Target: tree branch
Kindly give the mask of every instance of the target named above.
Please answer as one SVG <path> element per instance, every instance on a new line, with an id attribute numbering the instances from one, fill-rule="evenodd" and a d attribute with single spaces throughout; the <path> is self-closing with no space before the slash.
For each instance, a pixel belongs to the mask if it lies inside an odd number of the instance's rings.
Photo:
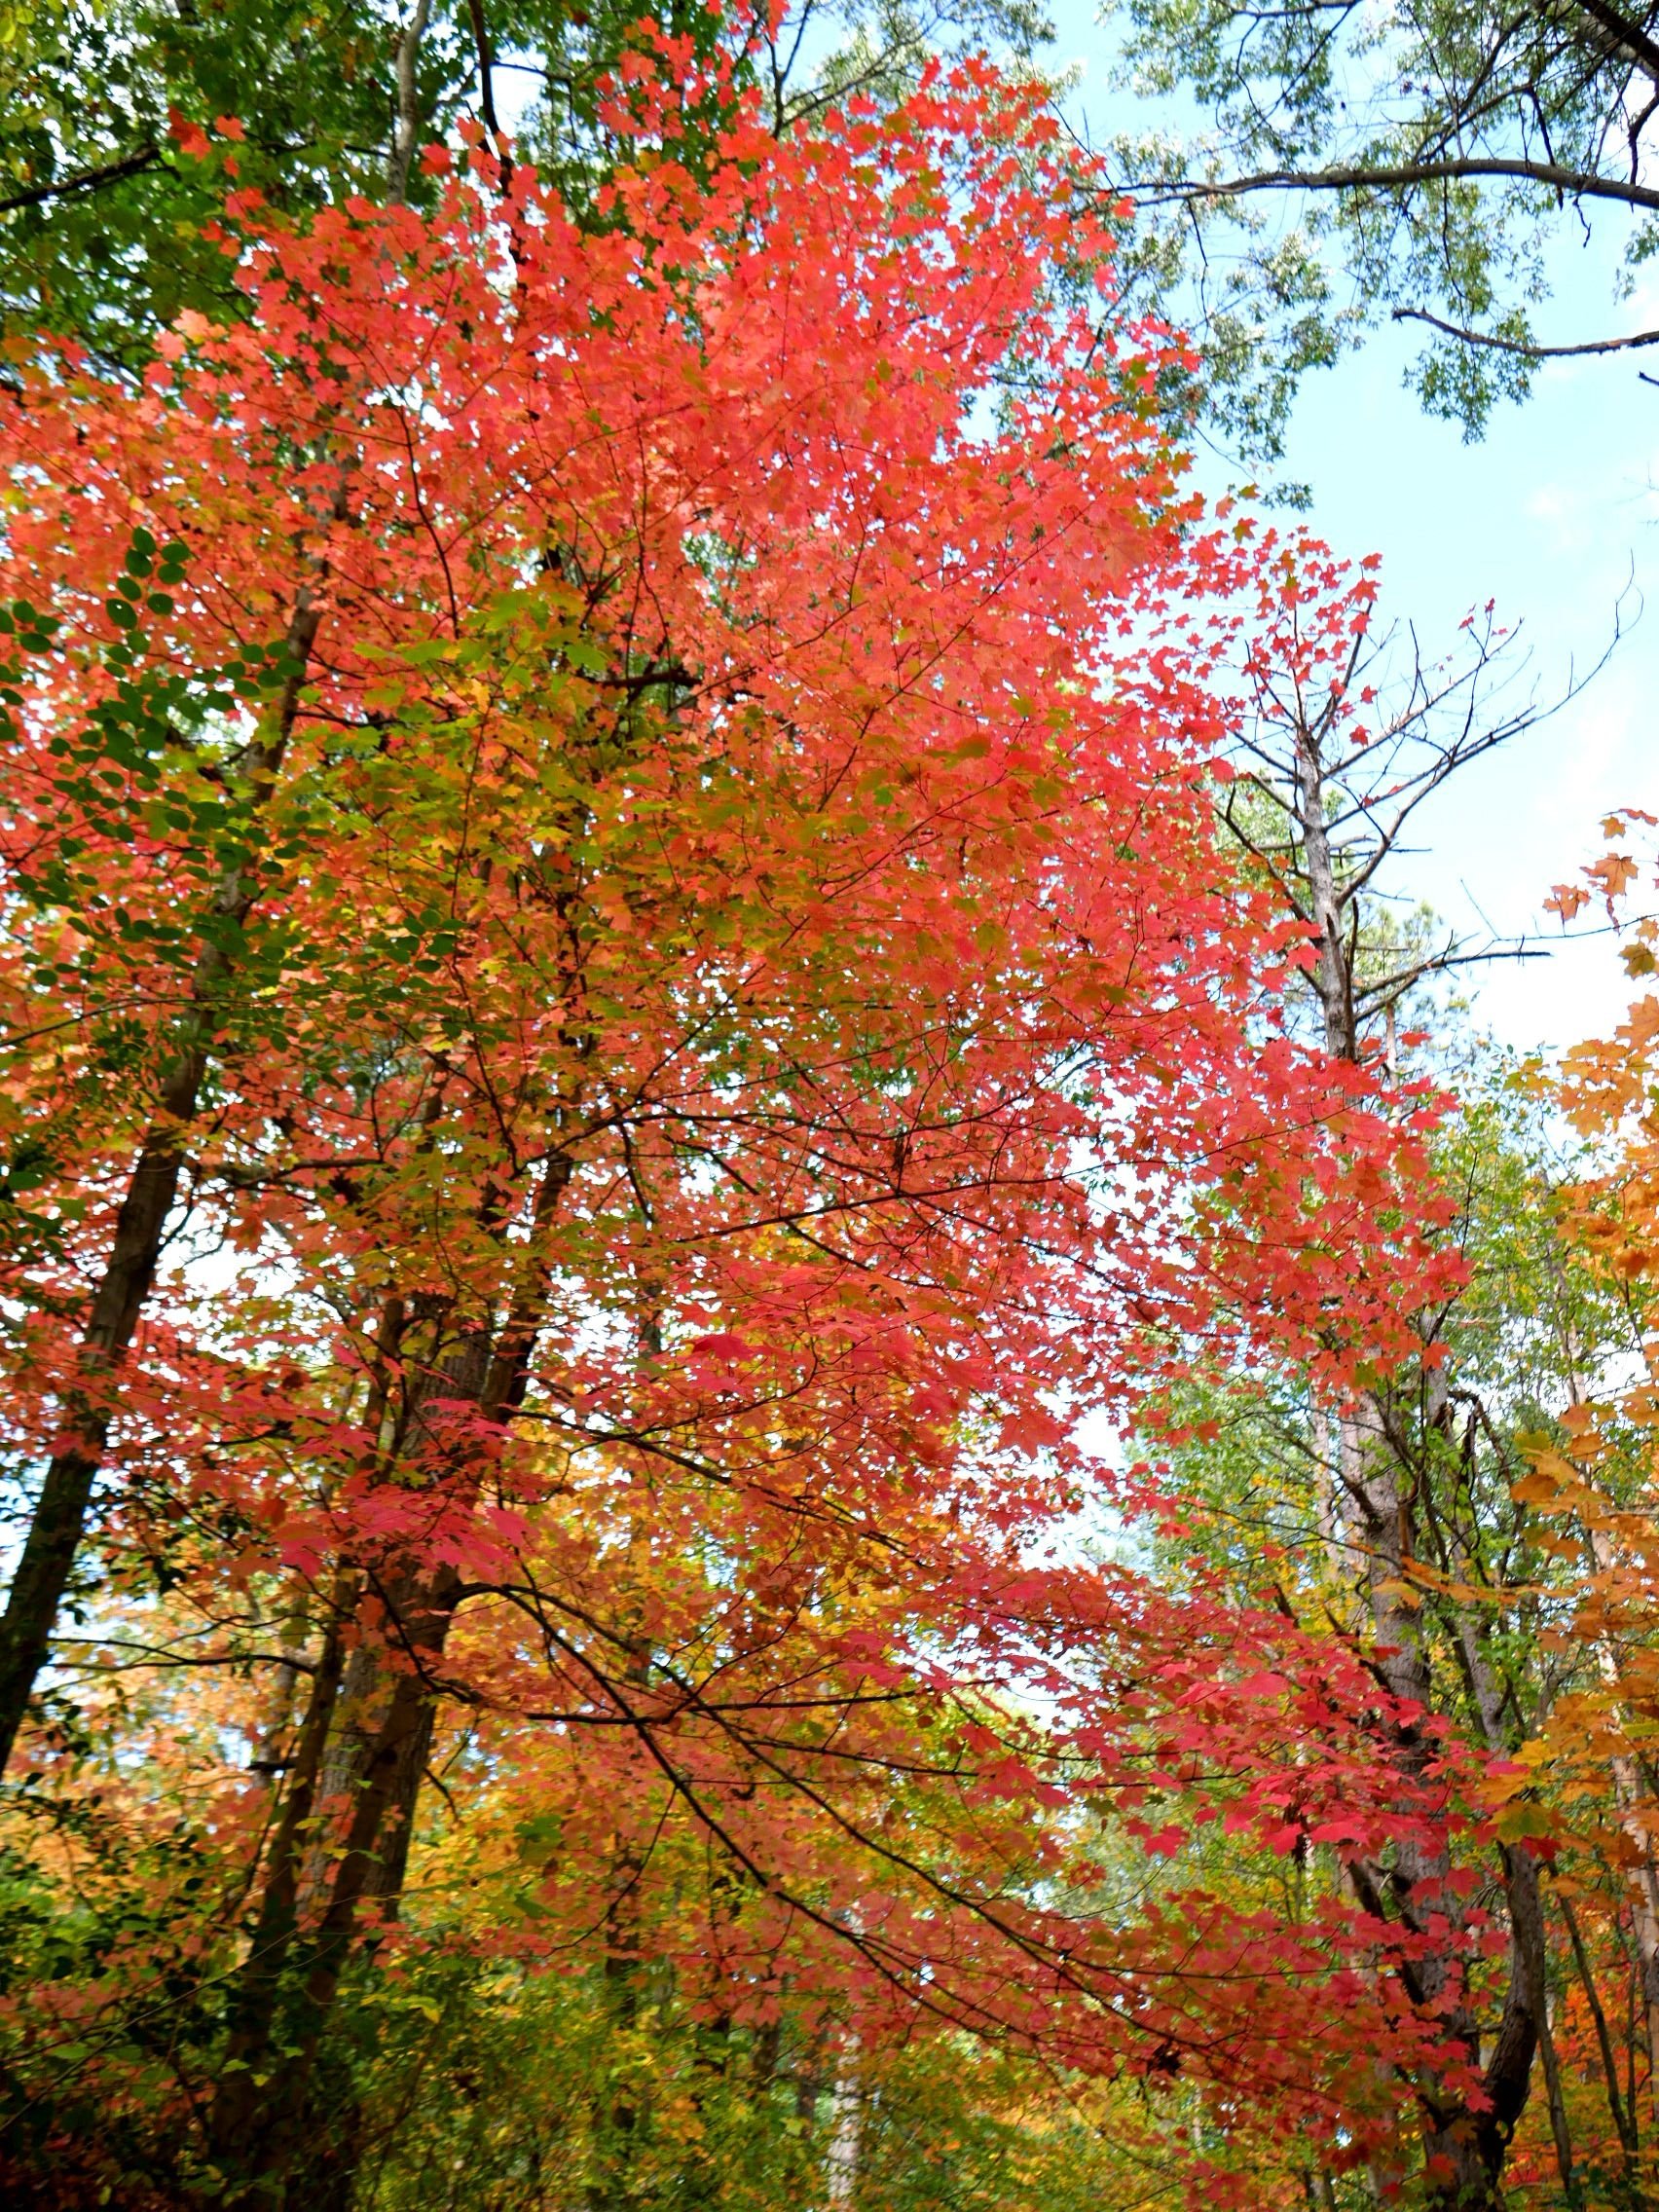
<path id="1" fill-rule="evenodd" d="M 1659 48 L 1639 25 L 1632 22 L 1605 0 L 1571 0 L 1579 13 L 1588 16 L 1615 44 L 1620 51 L 1659 86 Z"/>
<path id="2" fill-rule="evenodd" d="M 0 200 L 0 215 L 92 191 L 152 166 L 161 159 L 161 148 L 152 142 L 121 160 L 80 172 L 59 182 L 28 188 Z"/>
<path id="3" fill-rule="evenodd" d="M 1422 322 L 1462 343 L 1530 359 L 1539 359 L 1601 354 L 1659 345 L 1659 329 L 1626 337 L 1556 346 L 1534 344 L 1483 333 L 1453 323 L 1419 308 L 1399 307 L 1392 311 L 1391 320 Z"/>
<path id="4" fill-rule="evenodd" d="M 1487 178 L 1535 182 L 1577 198 L 1601 198 L 1659 212 L 1659 190 L 1548 163 L 1497 157 L 1458 157 L 1450 159 L 1376 166 L 1340 166 L 1314 170 L 1275 170 L 1220 180 L 1175 180 L 1160 185 L 1126 183 L 1116 188 L 1146 205 L 1234 199 L 1270 191 L 1334 192 L 1391 189 L 1437 182 Z"/>
<path id="5" fill-rule="evenodd" d="M 483 8 L 483 0 L 468 0 L 469 15 L 476 52 L 480 85 L 480 116 L 494 140 L 499 139 L 500 132 L 495 105 L 493 86 L 494 55 Z"/>

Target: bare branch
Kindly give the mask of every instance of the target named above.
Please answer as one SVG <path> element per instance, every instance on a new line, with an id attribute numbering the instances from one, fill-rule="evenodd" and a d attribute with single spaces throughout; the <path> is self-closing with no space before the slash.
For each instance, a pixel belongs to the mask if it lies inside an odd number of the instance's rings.
<path id="1" fill-rule="evenodd" d="M 1501 157 L 1456 157 L 1380 166 L 1341 165 L 1310 170 L 1278 169 L 1221 179 L 1176 179 L 1154 185 L 1127 183 L 1115 188 L 1114 196 L 1127 196 L 1143 206 L 1229 201 L 1257 193 L 1304 191 L 1318 193 L 1392 190 L 1441 182 L 1488 179 L 1537 183 L 1575 199 L 1602 199 L 1659 212 L 1659 190 L 1555 164 Z"/>
<path id="2" fill-rule="evenodd" d="M 154 166 L 161 159 L 161 147 L 151 141 L 123 159 L 89 169 L 57 182 L 27 188 L 0 200 L 0 215 L 98 190 L 107 185 Z"/>
<path id="3" fill-rule="evenodd" d="M 1624 337 L 1564 345 L 1543 345 L 1484 333 L 1451 322 L 1421 309 L 1399 306 L 1392 311 L 1391 320 L 1421 322 L 1461 343 L 1529 359 L 1543 359 L 1603 354 L 1659 345 L 1659 329 Z"/>

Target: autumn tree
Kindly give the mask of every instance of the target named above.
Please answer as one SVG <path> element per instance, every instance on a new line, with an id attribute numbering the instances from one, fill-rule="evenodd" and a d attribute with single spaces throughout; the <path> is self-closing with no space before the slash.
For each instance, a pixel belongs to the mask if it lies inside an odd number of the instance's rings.
<path id="1" fill-rule="evenodd" d="M 548 1877 L 577 1873 L 618 1992 L 636 1987 L 659 1882 L 650 1838 L 672 1818 L 718 1859 L 703 1942 L 764 2010 L 768 1957 L 843 1981 L 871 2048 L 930 2018 L 1088 2068 L 1196 2066 L 1242 2096 L 1288 2093 L 1336 2127 L 1350 2044 L 1330 2041 L 1320 1993 L 1335 1974 L 1354 2041 L 1444 2058 L 1432 2011 L 1368 2011 L 1340 1911 L 1295 1945 L 1201 1889 L 1128 1928 L 1093 1903 L 1063 1806 L 1117 1801 L 1142 1844 L 1149 1761 L 1224 1775 L 1241 1820 L 1290 1846 L 1335 1812 L 1424 1850 L 1469 1796 L 1456 1762 L 1378 1770 L 1367 1750 L 1377 1686 L 1339 1645 L 1085 1567 L 1034 1564 L 1086 1493 L 1072 1409 L 1121 1404 L 1191 1341 L 1263 1335 L 1349 1382 L 1405 1344 L 1399 1317 L 1452 1279 L 1422 1223 L 1427 1096 L 1374 1111 L 1386 1072 L 1296 1042 L 1284 1003 L 1303 934 L 1217 839 L 1209 779 L 1229 717 L 1214 669 L 1249 604 L 1251 535 L 1207 530 L 1149 402 L 1169 349 L 1113 350 L 1069 305 L 1081 242 L 1109 286 L 1096 176 L 1060 152 L 1040 99 L 975 68 L 780 142 L 729 72 L 674 43 L 624 67 L 602 119 L 633 151 L 588 218 L 485 140 L 430 214 L 357 201 L 296 225 L 233 195 L 219 238 L 246 294 L 239 316 L 181 315 L 136 390 L 71 349 L 30 365 L 9 417 L 6 1002 L 11 1443 L 33 1510 L 6 1618 L 6 1722 L 17 1733 L 79 1558 L 95 1662 L 120 1608 L 206 1627 L 191 1656 L 252 1676 L 246 1859 L 179 1972 L 198 2051 L 155 2119 L 228 2201 L 314 2201 L 317 2158 L 350 2189 L 361 2115 L 319 2102 L 343 1999 L 391 1943 L 434 1746 L 456 1725 L 530 1774 L 545 1735 L 577 1791 Z M 87 1711 L 55 1686 L 22 1753 L 25 1801 L 46 1805 Z M 712 97 L 739 116 L 688 170 L 678 150 Z"/>
<path id="2" fill-rule="evenodd" d="M 1301 1379 L 1267 1388 L 1260 1364 L 1235 1372 L 1235 1404 L 1223 1397 L 1226 1449 L 1216 1439 L 1217 1413 L 1189 1410 L 1179 1426 L 1192 1454 L 1176 1486 L 1230 1552 L 1236 1541 L 1287 1604 L 1362 1642 L 1408 1722 L 1377 1736 L 1377 1757 L 1413 1781 L 1440 1756 L 1449 1724 L 1501 1761 L 1533 1724 L 1498 1652 L 1504 1624 L 1480 1585 L 1520 1572 L 1507 1487 L 1520 1467 L 1513 1437 L 1545 1418 L 1538 1384 L 1517 1405 L 1517 1377 L 1492 1358 L 1488 1328 L 1520 1330 L 1523 1307 L 1512 1267 L 1523 1221 L 1494 1120 L 1468 1096 L 1468 1120 L 1440 1151 L 1444 1190 L 1458 1197 L 1447 1240 L 1463 1265 L 1450 1291 L 1412 1315 L 1418 1352 L 1333 1401 Z M 1488 616 L 1444 666 L 1389 668 L 1390 641 L 1377 629 L 1375 569 L 1334 569 L 1320 548 L 1293 539 L 1277 552 L 1276 586 L 1244 674 L 1251 702 L 1221 804 L 1223 820 L 1309 936 L 1305 1013 L 1329 1051 L 1352 1062 L 1433 1068 L 1420 1054 L 1436 985 L 1472 964 L 1523 949 L 1460 942 L 1419 915 L 1397 921 L 1385 902 L 1397 851 L 1419 809 L 1474 762 L 1537 718 L 1532 700 L 1502 703 L 1505 643 Z M 1566 2190 L 1575 2188 L 1547 2013 L 1546 1940 L 1536 1869 L 1518 1832 L 1497 1848 L 1510 1953 L 1507 1976 L 1469 1975 L 1462 1923 L 1479 1882 L 1437 1835 L 1424 1847 L 1402 1838 L 1382 1862 L 1337 1850 L 1338 1878 L 1382 1920 L 1392 1914 L 1430 1939 L 1424 1953 L 1399 1962 L 1404 1995 L 1443 2015 L 1476 2081 L 1473 2094 L 1429 2072 L 1401 2077 L 1414 2106 L 1406 2136 L 1420 2134 L 1425 2202 L 1459 2206 L 1497 2202 L 1507 2142 L 1524 2110 L 1540 2054 Z M 1379 2188 L 1399 2188 L 1419 2156 L 1406 2139 L 1374 2161 Z M 1547 1275 L 1553 1253 L 1547 1196 L 1533 1202 L 1531 1273 Z M 1493 1296 L 1505 1321 L 1475 1319 Z"/>

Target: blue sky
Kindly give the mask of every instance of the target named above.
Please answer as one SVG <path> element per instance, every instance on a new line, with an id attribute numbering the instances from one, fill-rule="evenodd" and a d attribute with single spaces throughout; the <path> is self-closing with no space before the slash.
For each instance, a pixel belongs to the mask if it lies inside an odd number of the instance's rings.
<path id="1" fill-rule="evenodd" d="M 1615 606 L 1628 585 L 1646 605 L 1605 670 L 1570 708 L 1462 775 L 1422 815 L 1419 850 L 1397 873 L 1394 889 L 1426 899 L 1454 925 L 1482 935 L 1482 913 L 1498 933 L 1561 932 L 1540 909 L 1549 889 L 1602 850 L 1600 817 L 1620 804 L 1659 804 L 1659 390 L 1638 379 L 1643 361 L 1659 374 L 1659 352 L 1557 363 L 1540 372 L 1530 402 L 1496 414 L 1484 443 L 1467 446 L 1455 426 L 1425 419 L 1400 380 L 1416 345 L 1407 332 L 1388 329 L 1339 366 L 1309 379 L 1291 424 L 1285 471 L 1312 488 L 1310 523 L 1339 552 L 1382 555 L 1385 611 L 1416 626 L 1426 657 L 1436 657 L 1470 608 L 1494 598 L 1499 617 L 1528 640 L 1539 697 L 1562 690 L 1570 668 L 1593 665 L 1612 634 Z M 1558 1048 L 1615 1024 L 1628 1001 L 1623 973 L 1608 938 L 1597 935 L 1526 966 L 1476 971 L 1479 1016 L 1494 1035 L 1520 1049 Z M 1611 298 L 1614 239 L 1582 246 L 1564 234 L 1556 306 L 1537 313 L 1539 332 L 1571 340 L 1619 334 L 1659 322 L 1659 277 L 1623 305 Z M 1059 8 L 1058 58 L 1083 64 L 1070 105 L 1088 114 L 1099 136 L 1121 107 L 1107 98 L 1110 36 L 1092 22 L 1088 0 Z"/>
<path id="2" fill-rule="evenodd" d="M 1659 391 L 1640 383 L 1628 359 L 1552 364 L 1527 406 L 1503 411 L 1481 445 L 1466 445 L 1453 426 L 1425 420 L 1400 382 L 1410 348 L 1393 332 L 1305 389 L 1293 425 L 1288 463 L 1314 491 L 1313 522 L 1338 549 L 1382 553 L 1385 606 L 1434 652 L 1473 604 L 1495 598 L 1499 616 L 1529 640 L 1539 697 L 1560 693 L 1572 667 L 1593 667 L 1612 633 L 1615 607 L 1628 585 L 1646 603 L 1604 669 L 1568 708 L 1459 776 L 1424 813 L 1419 851 L 1396 878 L 1457 924 L 1478 931 L 1482 912 L 1500 933 L 1539 930 L 1559 943 L 1560 931 L 1540 909 L 1550 887 L 1601 851 L 1600 817 L 1622 804 L 1659 804 Z M 1617 1020 L 1626 1002 L 1623 973 L 1607 938 L 1600 935 L 1556 951 L 1548 961 L 1489 969 L 1477 988 L 1480 1014 L 1495 1034 L 1522 1048 L 1563 1046 Z"/>

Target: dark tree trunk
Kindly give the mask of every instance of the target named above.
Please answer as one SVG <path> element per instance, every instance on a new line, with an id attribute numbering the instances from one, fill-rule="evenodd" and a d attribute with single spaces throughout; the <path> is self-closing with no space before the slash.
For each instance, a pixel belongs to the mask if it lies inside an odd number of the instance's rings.
<path id="1" fill-rule="evenodd" d="M 417 1806 L 435 1726 L 438 1673 L 463 1586 L 456 1569 L 393 1558 L 351 1579 L 357 1601 L 371 1588 L 383 1622 L 374 1640 L 359 1641 L 340 1670 L 318 1723 L 315 1760 L 303 1808 L 287 1826 L 295 1843 L 312 1815 L 350 1804 L 345 1833 L 311 1851 L 273 1852 L 259 1926 L 272 1925 L 268 1944 L 257 1935 L 243 1971 L 230 2047 L 239 2062 L 237 2077 L 224 2083 L 209 2120 L 210 2148 L 227 2180 L 222 2204 L 252 2212 L 312 2212 L 311 2203 L 293 2203 L 291 2185 L 302 2147 L 312 2171 L 329 2170 L 329 2190 L 350 2192 L 360 2117 L 348 2097 L 344 2120 L 331 2126 L 315 2096 L 316 2061 L 346 1972 L 363 1947 L 359 1927 L 365 1905 L 378 1907 L 381 1925 L 397 1914 Z M 526 1256 L 522 1287 L 499 1333 L 466 1326 L 438 1347 L 408 1394 L 390 1454 L 409 1473 L 475 1494 L 486 1468 L 476 1419 L 500 1434 L 521 1400 L 537 1339 L 547 1271 L 541 1241 L 571 1177 L 571 1161 L 556 1153 L 546 1161 L 534 1216 L 538 1240 Z M 398 1354 L 406 1343 L 409 1317 L 394 1299 L 383 1319 L 382 1351 Z M 441 1400 L 474 1409 L 457 1438 L 433 1408 Z"/>
<path id="2" fill-rule="evenodd" d="M 163 1088 L 164 1115 L 147 1136 L 119 1213 L 111 1257 L 96 1290 L 82 1341 L 83 1387 L 71 1394 L 64 1408 L 64 1429 L 75 1440 L 55 1455 L 47 1469 L 0 1626 L 0 1772 L 8 1764 L 37 1678 L 48 1657 L 53 1630 L 78 1553 L 112 1418 L 108 1397 L 93 1394 L 97 1379 L 111 1377 L 126 1358 L 153 1282 L 179 1178 L 181 1126 L 194 1117 L 206 1057 L 199 1049 L 189 1053 Z"/>
<path id="3" fill-rule="evenodd" d="M 8 1765 L 40 1672 L 47 1662 L 56 1616 L 76 1562 L 97 1475 L 105 1455 L 114 1409 L 110 1390 L 129 1349 L 154 1281 L 166 1226 L 176 1197 L 184 1131 L 197 1114 L 215 1013 L 235 964 L 218 937 L 204 945 L 192 986 L 185 1044 L 160 1085 L 158 1117 L 147 1133 L 119 1213 L 111 1254 L 95 1292 L 82 1340 L 83 1385 L 68 1395 L 63 1429 L 72 1439 L 49 1463 L 0 1626 L 0 1773 Z M 322 615 L 309 589 L 301 589 L 285 642 L 292 667 L 266 740 L 252 756 L 249 806 L 256 812 L 271 794 L 285 756 Z M 241 925 L 251 912 L 258 893 L 234 870 L 221 883 L 213 903 L 216 919 Z"/>

